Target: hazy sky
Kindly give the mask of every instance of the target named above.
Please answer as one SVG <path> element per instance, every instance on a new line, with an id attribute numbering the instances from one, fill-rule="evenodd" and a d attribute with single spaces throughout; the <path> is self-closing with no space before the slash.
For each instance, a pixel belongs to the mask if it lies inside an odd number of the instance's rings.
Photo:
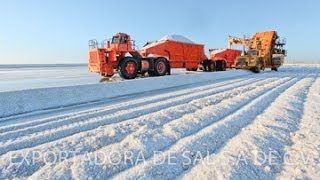
<path id="1" fill-rule="evenodd" d="M 130 34 L 140 47 L 147 41 L 156 40 L 167 34 L 181 34 L 198 43 L 205 44 L 205 48 L 223 48 L 227 46 L 227 35 L 241 36 L 245 34 L 252 35 L 255 31 L 277 30 L 280 36 L 287 38 L 288 59 L 307 60 L 311 61 L 320 60 L 320 49 L 318 45 L 320 41 L 320 2 L 316 0 L 270 0 L 266 1 L 248 0 L 221 0 L 217 1 L 213 0 L 160 0 L 156 1 L 148 0 L 124 0 L 118 1 L 104 0 L 2 0 L 0 6 L 0 64 L 31 63 L 87 63 L 88 40 L 95 38 L 101 41 L 106 38 L 111 37 L 114 33 L 123 32 Z"/>

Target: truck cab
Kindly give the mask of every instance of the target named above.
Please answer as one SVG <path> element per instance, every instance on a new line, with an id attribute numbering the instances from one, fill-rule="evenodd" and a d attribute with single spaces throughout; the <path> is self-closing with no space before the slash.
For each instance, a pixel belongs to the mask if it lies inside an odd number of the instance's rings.
<path id="1" fill-rule="evenodd" d="M 109 40 L 107 43 L 107 48 L 106 46 L 107 51 L 127 52 L 134 51 L 134 41 L 132 41 L 129 35 L 122 33 L 118 33 L 112 37 L 111 42 Z"/>
<path id="2" fill-rule="evenodd" d="M 124 59 L 127 53 L 129 53 L 133 56 L 137 56 L 139 54 L 138 53 L 135 49 L 135 44 L 128 34 L 122 33 L 116 33 L 111 39 L 103 41 L 100 46 L 100 44 L 95 40 L 90 40 L 89 43 L 89 64 L 88 64 L 90 72 L 95 72 L 99 73 L 103 76 L 109 77 L 113 75 L 114 73 L 114 69 L 117 69 L 119 66 L 119 62 L 123 59 Z"/>

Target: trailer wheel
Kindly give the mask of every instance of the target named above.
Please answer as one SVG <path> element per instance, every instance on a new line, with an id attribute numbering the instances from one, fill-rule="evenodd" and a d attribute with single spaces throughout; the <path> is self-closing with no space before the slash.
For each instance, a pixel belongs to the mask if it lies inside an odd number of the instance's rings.
<path id="1" fill-rule="evenodd" d="M 227 65 L 226 61 L 223 61 L 222 64 L 222 71 L 226 71 L 227 67 Z"/>
<path id="2" fill-rule="evenodd" d="M 217 70 L 216 69 L 216 65 L 214 61 L 209 61 L 208 64 L 208 70 L 209 72 Z"/>
<path id="3" fill-rule="evenodd" d="M 201 69 L 205 72 L 209 72 L 210 70 L 209 66 L 211 61 L 209 60 L 204 60 L 202 64 L 203 65 L 203 69 Z"/>
<path id="4" fill-rule="evenodd" d="M 201 65 L 203 65 L 203 69 L 202 70 L 206 72 L 208 71 L 208 61 L 206 60 L 202 62 L 204 63 Z"/>
<path id="5" fill-rule="evenodd" d="M 227 67 L 226 62 L 225 60 L 218 60 L 214 62 L 216 62 L 216 71 L 225 71 L 226 69 L 226 65 Z"/>
<path id="6" fill-rule="evenodd" d="M 162 76 L 166 74 L 168 70 L 168 64 L 166 59 L 162 58 L 159 58 L 155 61 L 154 66 L 154 72 L 152 74 L 156 76 Z"/>
<path id="7" fill-rule="evenodd" d="M 138 61 L 135 59 L 131 57 L 127 58 L 125 58 L 121 61 L 119 66 L 120 72 L 120 76 L 124 78 L 125 79 L 132 79 L 136 78 L 136 77 L 138 73 Z"/>

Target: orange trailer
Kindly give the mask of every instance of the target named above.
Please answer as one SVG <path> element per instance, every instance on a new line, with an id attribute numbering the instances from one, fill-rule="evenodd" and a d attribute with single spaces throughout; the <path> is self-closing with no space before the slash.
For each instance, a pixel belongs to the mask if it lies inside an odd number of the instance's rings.
<path id="1" fill-rule="evenodd" d="M 163 38 L 158 41 L 148 44 L 141 49 L 140 54 L 144 57 L 163 57 L 169 61 L 170 68 L 185 68 L 191 71 L 196 71 L 199 66 L 203 69 L 208 70 L 206 71 L 211 71 L 215 70 L 215 66 L 214 62 L 208 59 L 205 54 L 204 49 L 204 45 L 200 44 L 196 44 L 180 35 L 170 35 L 172 36 L 167 36 Z M 204 69 L 203 66 L 207 66 Z"/>
<path id="2" fill-rule="evenodd" d="M 158 41 L 150 43 L 145 46 L 139 51 L 135 49 L 134 41 L 132 41 L 129 35 L 123 33 L 119 33 L 114 35 L 111 41 L 107 41 L 106 45 L 100 47 L 96 40 L 90 40 L 89 43 L 90 50 L 89 51 L 89 62 L 88 66 L 90 71 L 99 73 L 103 76 L 111 76 L 114 74 L 114 70 L 118 70 L 123 78 L 128 79 L 133 79 L 139 74 L 145 74 L 147 71 L 150 76 L 162 76 L 170 73 L 171 68 L 185 68 L 188 70 L 196 71 L 199 67 L 205 71 L 215 71 L 215 62 L 207 58 L 204 52 L 204 45 L 194 43 L 182 36 L 176 35 L 170 36 L 163 38 Z"/>
<path id="3" fill-rule="evenodd" d="M 225 71 L 227 67 L 228 68 L 235 68 L 235 61 L 237 57 L 241 55 L 242 51 L 239 50 L 226 48 L 227 49 L 210 49 L 210 58 L 215 61 L 217 62 L 216 65 L 217 66 L 216 69 L 219 70 Z M 221 61 L 221 63 L 218 63 L 218 61 Z"/>

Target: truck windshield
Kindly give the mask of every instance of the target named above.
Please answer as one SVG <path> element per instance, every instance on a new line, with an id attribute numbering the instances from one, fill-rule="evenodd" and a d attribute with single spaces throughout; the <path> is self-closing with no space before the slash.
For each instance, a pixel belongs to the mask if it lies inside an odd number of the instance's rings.
<path id="1" fill-rule="evenodd" d="M 117 44 L 119 41 L 119 37 L 118 36 L 114 36 L 112 39 L 112 44 Z"/>
<path id="2" fill-rule="evenodd" d="M 121 36 L 120 41 L 121 44 L 126 44 L 127 42 L 128 37 L 126 36 Z"/>

